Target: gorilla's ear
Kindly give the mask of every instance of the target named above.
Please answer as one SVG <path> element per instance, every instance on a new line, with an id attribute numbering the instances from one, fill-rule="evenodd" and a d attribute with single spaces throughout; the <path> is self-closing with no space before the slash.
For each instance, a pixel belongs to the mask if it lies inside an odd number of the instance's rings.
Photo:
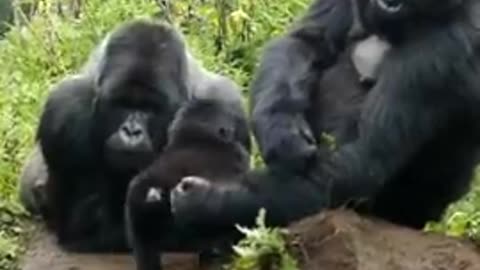
<path id="1" fill-rule="evenodd" d="M 92 101 L 91 104 L 91 111 L 94 113 L 96 111 L 98 102 L 98 98 L 99 97 L 95 96 Z"/>
<path id="2" fill-rule="evenodd" d="M 233 128 L 226 127 L 222 126 L 220 126 L 217 130 L 217 134 L 223 141 L 228 142 L 233 142 L 235 137 L 235 132 Z"/>

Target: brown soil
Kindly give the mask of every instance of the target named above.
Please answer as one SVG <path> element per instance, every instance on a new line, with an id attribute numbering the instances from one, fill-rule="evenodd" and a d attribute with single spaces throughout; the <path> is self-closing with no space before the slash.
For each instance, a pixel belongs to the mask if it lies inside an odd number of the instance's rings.
<path id="1" fill-rule="evenodd" d="M 132 256 L 126 255 L 116 255 L 78 254 L 68 253 L 58 248 L 54 241 L 53 237 L 42 230 L 37 231 L 39 232 L 35 232 L 22 263 L 22 270 L 135 270 L 135 265 Z M 165 254 L 163 257 L 164 270 L 202 270 L 198 263 L 198 257 L 193 254 Z"/>
<path id="2" fill-rule="evenodd" d="M 333 211 L 310 217 L 290 226 L 288 240 L 289 246 L 296 258 L 300 261 L 302 270 L 480 270 L 480 254 L 478 249 L 468 242 L 440 235 L 417 231 L 397 226 L 378 220 L 363 218 L 350 211 Z M 59 249 L 50 235 L 41 230 L 35 233 L 24 260 L 22 270 L 134 270 L 135 266 L 132 257 L 128 255 L 83 255 L 67 253 Z M 195 270 L 220 269 L 217 267 L 210 266 L 199 267 L 197 256 L 192 254 L 165 254 L 164 259 L 164 270 Z"/>
<path id="3" fill-rule="evenodd" d="M 362 218 L 352 212 L 346 211 L 334 211 L 307 218 L 290 227 L 290 241 L 292 249 L 302 264 L 302 269 L 307 270 L 453 270 L 480 270 L 480 255 L 479 250 L 469 243 L 445 236 L 417 231 L 393 225 L 382 221 Z"/>

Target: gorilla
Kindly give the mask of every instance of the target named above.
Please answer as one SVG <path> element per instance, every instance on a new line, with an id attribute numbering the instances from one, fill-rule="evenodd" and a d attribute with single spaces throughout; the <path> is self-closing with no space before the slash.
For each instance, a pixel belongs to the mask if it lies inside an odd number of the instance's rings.
<path id="1" fill-rule="evenodd" d="M 196 226 L 252 224 L 259 208 L 266 208 L 268 224 L 281 226 L 328 208 L 343 206 L 351 207 L 362 213 L 376 216 L 401 225 L 421 229 L 428 220 L 438 220 L 447 206 L 467 192 L 478 157 L 480 142 L 480 21 L 480 0 L 316 0 L 308 11 L 287 34 L 272 41 L 266 48 L 251 89 L 253 130 L 267 167 L 248 173 L 242 181 L 227 185 L 220 183 L 191 183 L 188 189 L 174 189 L 171 204 L 175 209 L 174 218 L 179 222 Z M 360 41 L 377 40 L 371 43 L 384 51 L 375 56 L 379 63 L 372 63 L 374 80 L 364 85 L 355 67 L 362 58 L 354 55 Z M 331 134 L 337 140 L 334 149 L 327 148 L 321 137 L 324 133 Z"/>
<path id="2" fill-rule="evenodd" d="M 147 169 L 143 171 L 131 181 L 127 194 L 126 205 L 126 219 L 127 231 L 132 247 L 138 270 L 157 270 L 161 268 L 158 258 L 158 251 L 173 250 L 199 251 L 202 259 L 207 255 L 214 244 L 215 236 L 209 243 L 191 236 L 190 230 L 195 228 L 184 228 L 176 227 L 172 216 L 170 200 L 170 190 L 182 179 L 189 181 L 200 181 L 225 182 L 234 181 L 236 177 L 248 171 L 249 167 L 250 142 L 246 117 L 241 107 L 235 106 L 216 100 L 199 99 L 187 102 L 177 113 L 169 129 L 168 142 L 163 152 Z M 188 189 L 188 185 L 184 182 L 182 189 Z"/>
<path id="3" fill-rule="evenodd" d="M 238 86 L 226 77 L 209 72 L 199 65 L 188 51 L 180 34 L 168 25 L 148 20 L 133 20 L 122 24 L 108 34 L 92 54 L 81 72 L 65 79 L 55 86 L 49 96 L 42 113 L 37 133 L 38 147 L 48 169 L 44 177 L 32 178 L 41 172 L 34 169 L 42 167 L 42 160 L 29 160 L 31 171 L 22 175 L 21 193 L 30 194 L 43 190 L 42 196 L 31 195 L 30 203 L 34 205 L 45 204 L 41 213 L 49 229 L 54 232 L 61 247 L 75 252 L 111 252 L 128 250 L 125 232 L 123 207 L 129 181 L 160 154 L 167 140 L 167 128 L 181 104 L 190 99 L 212 98 L 227 103 L 242 103 Z"/>

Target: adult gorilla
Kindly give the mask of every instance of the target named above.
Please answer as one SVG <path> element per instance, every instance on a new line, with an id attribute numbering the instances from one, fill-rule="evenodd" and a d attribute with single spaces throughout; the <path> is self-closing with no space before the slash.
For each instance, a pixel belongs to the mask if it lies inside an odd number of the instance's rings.
<path id="1" fill-rule="evenodd" d="M 49 228 L 55 232 L 62 247 L 75 251 L 119 251 L 127 249 L 124 229 L 123 206 L 129 181 L 158 155 L 166 142 L 167 127 L 181 103 L 193 97 L 200 98 L 210 97 L 241 106 L 241 97 L 237 87 L 231 80 L 204 70 L 187 51 L 183 40 L 175 30 L 165 25 L 145 20 L 136 20 L 123 24 L 109 34 L 95 51 L 82 72 L 59 83 L 50 94 L 41 117 L 38 133 L 38 139 L 49 173 L 42 172 L 48 180 L 28 171 L 43 168 L 37 164 L 42 162 L 41 155 L 33 155 L 37 160 L 32 159 L 22 180 L 24 190 L 31 188 L 32 192 L 23 192 L 25 201 L 41 210 Z"/>
<path id="2" fill-rule="evenodd" d="M 427 221 L 440 218 L 446 206 L 467 191 L 477 159 L 480 140 L 480 45 L 480 0 L 474 0 L 317 0 L 310 8 L 308 13 L 287 35 L 276 40 L 267 48 L 253 86 L 253 117 L 255 132 L 263 155 L 269 167 L 266 171 L 254 172 L 245 176 L 242 184 L 224 186 L 219 184 L 186 182 L 188 189 L 182 188 L 182 182 L 172 196 L 172 204 L 177 220 L 186 224 L 204 224 L 211 220 L 229 227 L 234 223 L 251 224 L 259 208 L 266 207 L 269 223 L 281 225 L 328 207 L 337 207 L 353 201 L 359 209 L 391 221 L 415 228 L 421 228 Z M 350 52 L 357 39 L 364 37 L 373 33 L 391 45 L 381 60 L 376 80 L 371 88 L 362 88 L 351 62 Z M 330 154 L 322 144 L 316 147 L 322 132 L 330 133 L 337 138 L 337 149 Z"/>

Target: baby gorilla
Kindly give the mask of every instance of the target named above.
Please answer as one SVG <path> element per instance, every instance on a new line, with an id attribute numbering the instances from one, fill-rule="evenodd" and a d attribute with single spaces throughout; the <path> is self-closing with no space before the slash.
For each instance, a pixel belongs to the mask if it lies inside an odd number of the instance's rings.
<path id="1" fill-rule="evenodd" d="M 190 232 L 199 235 L 190 228 L 183 228 L 174 223 L 170 201 L 170 192 L 173 188 L 180 189 L 188 189 L 190 182 L 217 181 L 227 182 L 232 181 L 249 169 L 249 147 L 243 131 L 248 129 L 245 113 L 241 107 L 216 100 L 194 99 L 184 104 L 176 114 L 169 128 L 168 141 L 163 153 L 151 166 L 134 178 L 129 187 L 127 198 L 126 211 L 127 233 L 132 246 L 138 270 L 156 270 L 161 269 L 158 252 L 167 250 L 184 251 L 196 251 L 201 252 L 211 246 L 204 241 L 192 239 Z M 181 181 L 181 186 L 175 186 Z"/>

